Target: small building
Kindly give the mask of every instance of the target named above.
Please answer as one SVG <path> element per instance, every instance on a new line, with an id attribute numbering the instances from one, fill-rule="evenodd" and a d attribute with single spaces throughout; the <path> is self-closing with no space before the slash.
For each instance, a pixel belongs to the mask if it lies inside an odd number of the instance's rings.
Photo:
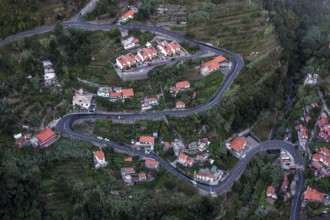
<path id="1" fill-rule="evenodd" d="M 321 161 L 322 162 L 325 158 L 326 157 L 322 154 L 318 153 L 317 154 L 313 154 L 312 157 L 312 161 L 316 162 L 317 160 L 317 162 Z"/>
<path id="2" fill-rule="evenodd" d="M 151 169 L 159 169 L 159 162 L 153 159 L 147 158 L 145 161 L 145 167 Z"/>
<path id="3" fill-rule="evenodd" d="M 180 53 L 181 49 L 181 46 L 175 41 L 169 43 L 165 40 L 160 43 L 158 43 L 157 48 L 159 49 L 160 53 L 164 55 L 165 56 L 172 56 L 176 54 Z"/>
<path id="4" fill-rule="evenodd" d="M 166 151 L 170 149 L 171 147 L 172 149 L 172 144 L 169 142 L 165 141 L 163 144 L 163 150 Z"/>
<path id="5" fill-rule="evenodd" d="M 138 175 L 138 177 L 139 181 L 143 181 L 147 180 L 147 176 L 145 172 L 140 172 Z"/>
<path id="6" fill-rule="evenodd" d="M 186 91 L 190 89 L 190 83 L 187 81 L 179 81 L 181 82 L 177 82 L 175 86 L 170 89 L 170 93 L 172 93 L 175 97 L 177 93 L 181 91 Z"/>
<path id="7" fill-rule="evenodd" d="M 277 194 L 276 196 L 275 188 L 272 186 L 268 186 L 266 194 L 268 198 L 269 197 L 270 197 L 274 199 L 277 199 Z"/>
<path id="8" fill-rule="evenodd" d="M 92 94 L 85 94 L 83 90 L 84 89 L 79 89 L 79 91 L 75 93 L 75 95 L 73 97 L 72 104 L 74 107 L 77 106 L 81 108 L 82 109 L 88 109 L 90 108 L 93 96 Z"/>
<path id="9" fill-rule="evenodd" d="M 105 161 L 105 156 L 103 151 L 99 150 L 97 151 L 93 151 L 94 166 L 98 169 L 98 168 L 105 167 L 108 163 L 109 162 Z"/>
<path id="10" fill-rule="evenodd" d="M 176 104 L 176 108 L 179 109 L 184 109 L 185 107 L 185 103 L 182 101 L 177 101 Z"/>
<path id="11" fill-rule="evenodd" d="M 286 192 L 289 184 L 289 181 L 286 179 L 284 179 L 281 187 L 282 192 Z"/>
<path id="12" fill-rule="evenodd" d="M 133 55 L 129 53 L 129 54 L 119 56 L 116 60 L 116 64 L 121 70 L 126 69 L 128 69 L 136 65 L 136 63 L 135 59 Z"/>
<path id="13" fill-rule="evenodd" d="M 145 98 L 142 100 L 141 101 L 141 108 L 142 110 L 146 110 L 150 109 L 154 106 L 160 105 L 159 104 L 159 102 L 157 98 L 151 97 L 153 98 Z"/>
<path id="14" fill-rule="evenodd" d="M 218 56 L 213 59 L 209 61 L 203 63 L 201 66 L 200 71 L 201 69 L 201 74 L 205 76 L 214 71 L 220 68 L 222 62 L 226 61 L 226 58 L 222 56 Z"/>
<path id="15" fill-rule="evenodd" d="M 49 128 L 48 127 L 44 129 L 32 138 L 31 139 L 30 141 L 33 146 L 47 147 L 54 143 L 59 139 L 60 135 L 58 135 L 53 131 Z"/>
<path id="16" fill-rule="evenodd" d="M 137 47 L 139 47 L 140 46 L 139 41 L 139 39 L 132 37 L 130 37 L 126 39 L 123 39 L 121 42 L 125 50 L 131 49 Z"/>
<path id="17" fill-rule="evenodd" d="M 306 201 L 323 202 L 325 195 L 325 194 L 320 192 L 315 189 L 312 188 L 308 186 L 306 191 L 303 193 L 303 197 L 305 201 Z"/>
<path id="18" fill-rule="evenodd" d="M 247 141 L 245 137 L 241 136 L 236 136 L 230 143 L 226 143 L 228 149 L 232 150 L 238 153 L 242 152 L 242 151 L 245 147 L 247 145 Z"/>
<path id="19" fill-rule="evenodd" d="M 266 202 L 270 204 L 270 205 L 274 205 L 274 204 L 276 200 L 272 199 L 274 198 L 269 197 L 267 199 L 266 197 Z"/>
<path id="20" fill-rule="evenodd" d="M 104 97 L 109 98 L 110 92 L 114 91 L 112 89 L 112 87 L 100 87 L 97 92 L 97 95 L 101 97 Z"/>
<path id="21" fill-rule="evenodd" d="M 216 166 L 212 166 L 212 168 L 210 169 L 206 169 L 200 168 L 196 175 L 196 179 L 203 182 L 207 182 L 212 183 L 220 179 L 221 179 L 222 175 L 223 175 L 223 171 L 218 169 Z"/>

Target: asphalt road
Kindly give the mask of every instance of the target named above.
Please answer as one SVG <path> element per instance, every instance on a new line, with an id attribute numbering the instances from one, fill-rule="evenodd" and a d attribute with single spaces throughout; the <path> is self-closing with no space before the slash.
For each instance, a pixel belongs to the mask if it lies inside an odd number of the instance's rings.
<path id="1" fill-rule="evenodd" d="M 114 28 L 120 28 L 128 30 L 136 29 L 150 31 L 163 36 L 167 36 L 180 42 L 185 42 L 193 46 L 199 46 L 202 51 L 208 51 L 220 55 L 226 55 L 231 58 L 232 64 L 231 68 L 228 72 L 222 84 L 217 91 L 214 96 L 205 103 L 190 109 L 180 110 L 168 110 L 142 113 L 138 112 L 134 113 L 124 113 L 120 112 L 110 113 L 78 113 L 65 115 L 57 124 L 56 129 L 66 136 L 80 139 L 101 144 L 105 147 L 110 146 L 125 153 L 150 157 L 156 160 L 164 167 L 180 178 L 188 182 L 193 182 L 192 179 L 173 167 L 167 162 L 155 154 L 146 154 L 143 152 L 135 150 L 123 144 L 111 141 L 99 140 L 96 136 L 83 134 L 72 130 L 72 126 L 73 122 L 79 119 L 95 118 L 118 117 L 125 120 L 156 119 L 160 119 L 166 116 L 182 117 L 198 113 L 206 110 L 218 103 L 239 73 L 244 65 L 243 59 L 238 55 L 229 51 L 214 47 L 204 43 L 190 40 L 174 32 L 154 26 L 149 26 L 138 24 L 132 24 L 123 26 L 119 25 L 107 25 L 91 24 L 84 21 L 78 14 L 71 19 L 61 24 L 67 28 L 79 28 L 89 30 L 99 30 L 108 31 Z M 239 161 L 231 171 L 224 181 L 214 186 L 210 186 L 206 184 L 196 183 L 196 187 L 208 193 L 219 193 L 229 189 L 245 169 L 247 165 L 254 155 L 261 151 L 285 149 L 292 155 L 297 165 L 302 165 L 302 160 L 298 152 L 293 145 L 287 142 L 274 140 L 263 142 L 247 153 L 245 158 Z M 299 177 L 299 181 L 297 184 L 297 193 L 293 198 L 292 203 L 290 219 L 294 220 L 299 219 L 302 189 L 304 180 L 303 169 L 297 169 L 297 173 Z M 19 38 L 26 37 L 48 32 L 54 29 L 55 25 L 45 26 L 10 36 L 0 42 L 1 47 Z"/>

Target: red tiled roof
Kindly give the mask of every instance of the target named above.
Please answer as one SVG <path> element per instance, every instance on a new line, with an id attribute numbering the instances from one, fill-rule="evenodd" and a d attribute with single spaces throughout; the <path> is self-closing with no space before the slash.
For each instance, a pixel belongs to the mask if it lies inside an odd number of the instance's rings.
<path id="1" fill-rule="evenodd" d="M 217 69 L 220 65 L 220 63 L 225 61 L 226 59 L 222 56 L 218 56 L 213 59 L 209 61 L 205 62 L 201 65 L 201 68 L 208 68 L 209 72 L 210 71 Z"/>
<path id="2" fill-rule="evenodd" d="M 313 189 L 310 187 L 308 187 L 306 191 L 304 193 L 304 199 L 307 200 L 317 201 L 322 202 L 324 198 L 324 194 L 319 192 L 315 189 Z"/>
<path id="3" fill-rule="evenodd" d="M 146 159 L 145 162 L 146 166 L 147 164 L 153 167 L 157 167 L 159 164 L 159 162 L 155 160 L 151 159 Z"/>
<path id="4" fill-rule="evenodd" d="M 323 161 L 328 165 L 330 164 L 330 157 L 328 157 Z"/>
<path id="5" fill-rule="evenodd" d="M 135 13 L 136 12 L 132 9 L 129 10 L 122 15 L 121 17 L 124 18 L 129 18 L 130 16 L 133 17 Z"/>
<path id="6" fill-rule="evenodd" d="M 193 163 L 194 159 L 190 157 L 187 157 L 186 159 L 186 163 L 191 164 Z"/>
<path id="7" fill-rule="evenodd" d="M 155 141 L 155 137 L 149 136 L 140 136 L 139 141 L 142 142 L 149 142 L 154 143 Z"/>
<path id="8" fill-rule="evenodd" d="M 179 155 L 179 159 L 184 160 L 182 161 L 186 161 L 188 157 L 188 156 L 182 153 Z"/>
<path id="9" fill-rule="evenodd" d="M 328 134 L 324 132 L 320 132 L 319 135 L 321 138 L 326 139 L 328 138 Z"/>
<path id="10" fill-rule="evenodd" d="M 122 89 L 122 92 L 123 96 L 134 96 L 134 90 L 131 88 L 127 88 L 129 89 Z"/>
<path id="11" fill-rule="evenodd" d="M 319 126 L 323 126 L 329 124 L 329 120 L 328 117 L 322 117 L 317 121 L 319 122 L 317 122 Z"/>
<path id="12" fill-rule="evenodd" d="M 157 99 L 155 98 L 148 98 L 148 102 L 157 102 Z"/>
<path id="13" fill-rule="evenodd" d="M 134 168 L 132 167 L 127 167 L 123 168 L 124 172 L 135 172 Z"/>
<path id="14" fill-rule="evenodd" d="M 146 173 L 144 172 L 140 172 L 138 175 L 139 179 L 146 178 Z"/>
<path id="15" fill-rule="evenodd" d="M 309 122 L 312 118 L 309 116 L 308 116 L 305 118 L 306 122 Z"/>
<path id="16" fill-rule="evenodd" d="M 324 155 L 318 153 L 313 155 L 312 156 L 312 160 L 315 161 L 321 161 L 319 160 L 324 159 Z"/>
<path id="17" fill-rule="evenodd" d="M 180 50 L 181 47 L 180 46 L 176 41 L 174 41 L 169 44 L 175 51 Z"/>
<path id="18" fill-rule="evenodd" d="M 185 103 L 182 101 L 177 101 L 176 103 L 176 107 L 185 107 Z"/>
<path id="19" fill-rule="evenodd" d="M 322 147 L 321 149 L 320 147 L 320 153 L 327 156 L 330 155 L 330 149 L 326 147 Z"/>
<path id="20" fill-rule="evenodd" d="M 198 172 L 197 175 L 198 176 L 206 177 L 213 178 L 214 177 L 214 173 L 208 173 L 202 172 Z"/>
<path id="21" fill-rule="evenodd" d="M 230 147 L 237 152 L 238 152 L 242 151 L 244 147 L 247 143 L 247 141 L 245 137 L 236 136 L 230 144 Z"/>
<path id="22" fill-rule="evenodd" d="M 104 153 L 103 151 L 99 150 L 97 151 L 95 151 L 93 152 L 95 157 L 96 157 L 100 160 L 103 160 L 105 158 Z"/>
<path id="23" fill-rule="evenodd" d="M 187 81 L 181 81 L 176 83 L 176 88 L 180 89 L 190 87 L 190 83 Z"/>
<path id="24" fill-rule="evenodd" d="M 53 131 L 49 128 L 45 128 L 45 129 L 41 131 L 41 132 L 36 135 L 36 136 L 39 140 L 40 142 L 44 142 L 51 138 L 55 136 L 55 132 Z"/>
<path id="25" fill-rule="evenodd" d="M 134 43 L 138 43 L 139 41 L 139 39 L 135 38 L 133 40 Z"/>
<path id="26" fill-rule="evenodd" d="M 131 157 L 127 157 L 123 160 L 126 162 L 132 162 L 133 158 Z"/>
<path id="27" fill-rule="evenodd" d="M 265 194 L 269 195 L 267 194 L 275 195 L 275 188 L 272 186 L 268 186 L 267 191 L 268 192 Z"/>
<path id="28" fill-rule="evenodd" d="M 303 128 L 301 129 L 302 137 L 308 137 L 308 130 L 306 128 Z"/>

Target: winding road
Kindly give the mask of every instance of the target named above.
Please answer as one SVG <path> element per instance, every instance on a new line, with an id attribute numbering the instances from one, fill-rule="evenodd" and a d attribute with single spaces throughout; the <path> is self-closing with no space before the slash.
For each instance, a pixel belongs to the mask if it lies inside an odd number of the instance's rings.
<path id="1" fill-rule="evenodd" d="M 202 51 L 208 51 L 220 55 L 225 55 L 231 59 L 232 65 L 225 78 L 222 84 L 212 98 L 203 104 L 189 109 L 181 110 L 168 110 L 140 113 L 142 112 L 122 113 L 124 112 L 102 113 L 76 113 L 68 114 L 62 117 L 55 128 L 65 136 L 93 142 L 106 146 L 110 146 L 119 151 L 129 154 L 151 157 L 159 162 L 163 167 L 171 172 L 178 177 L 188 182 L 194 183 L 197 188 L 207 193 L 220 193 L 229 190 L 245 169 L 249 162 L 257 153 L 268 150 L 278 150 L 283 149 L 289 152 L 294 159 L 297 166 L 297 173 L 299 180 L 297 184 L 296 193 L 293 197 L 290 218 L 291 220 L 295 220 L 299 219 L 301 204 L 301 196 L 304 179 L 303 166 L 303 161 L 297 149 L 290 143 L 278 140 L 271 140 L 263 142 L 248 152 L 245 158 L 241 159 L 230 172 L 224 180 L 217 185 L 212 186 L 194 181 L 189 177 L 172 166 L 166 161 L 154 153 L 146 154 L 144 152 L 133 149 L 124 144 L 111 141 L 100 140 L 95 136 L 73 131 L 72 126 L 74 121 L 84 119 L 114 117 L 119 117 L 124 120 L 140 120 L 144 119 L 149 120 L 160 120 L 167 116 L 182 117 L 198 113 L 206 110 L 218 103 L 229 88 L 243 67 L 244 65 L 243 59 L 238 55 L 232 52 L 214 47 L 204 43 L 188 39 L 174 32 L 157 27 L 138 24 L 120 25 L 102 25 L 89 23 L 83 20 L 81 16 L 78 14 L 69 20 L 60 24 L 64 27 L 69 28 L 77 28 L 89 30 L 99 30 L 108 31 L 117 28 L 129 30 L 135 29 L 149 31 L 174 39 L 179 42 L 184 42 L 194 46 L 200 47 Z M 54 29 L 55 25 L 51 25 L 20 33 L 8 37 L 0 42 L 1 47 L 20 38 L 26 37 L 48 32 Z"/>

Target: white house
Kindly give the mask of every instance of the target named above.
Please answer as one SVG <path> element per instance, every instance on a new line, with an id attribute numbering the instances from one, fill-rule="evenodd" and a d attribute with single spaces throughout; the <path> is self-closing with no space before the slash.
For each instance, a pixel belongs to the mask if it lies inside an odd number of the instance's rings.
<path id="1" fill-rule="evenodd" d="M 163 41 L 157 45 L 158 50 L 159 48 L 160 53 L 164 55 L 165 56 L 171 56 L 176 54 L 180 52 L 181 50 L 181 46 L 175 41 L 169 43 L 165 40 Z"/>
<path id="2" fill-rule="evenodd" d="M 116 65 L 121 69 L 127 69 L 131 68 L 131 67 L 136 65 L 136 62 L 134 56 L 131 54 L 126 54 L 128 55 L 123 55 L 117 58 L 116 61 Z"/>
<path id="3" fill-rule="evenodd" d="M 73 97 L 72 105 L 74 106 L 78 106 L 83 109 L 88 109 L 90 108 L 93 96 L 94 95 L 88 94 L 84 94 L 83 89 L 80 89 L 78 93 L 77 91 Z"/>
<path id="4" fill-rule="evenodd" d="M 47 61 L 43 61 L 44 73 L 44 82 L 46 86 L 48 86 L 55 83 L 57 78 L 56 77 L 55 71 L 54 71 L 52 62 L 45 60 Z"/>
<path id="5" fill-rule="evenodd" d="M 103 151 L 99 150 L 97 151 L 93 151 L 93 155 L 95 156 L 93 156 L 95 168 L 98 168 L 105 167 L 108 163 L 109 162 L 105 161 L 105 156 Z"/>

